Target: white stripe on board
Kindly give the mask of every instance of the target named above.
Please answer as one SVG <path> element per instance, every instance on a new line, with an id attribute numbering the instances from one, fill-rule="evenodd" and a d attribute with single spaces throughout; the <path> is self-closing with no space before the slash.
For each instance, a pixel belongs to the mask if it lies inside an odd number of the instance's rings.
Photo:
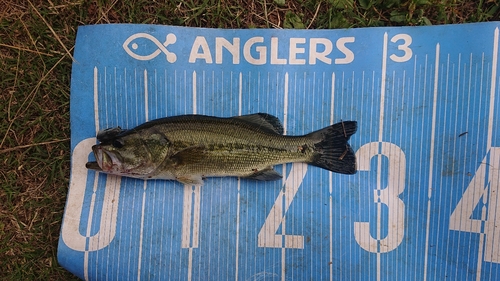
<path id="1" fill-rule="evenodd" d="M 195 239 L 195 232 L 197 238 L 198 227 L 199 225 L 196 221 L 196 217 L 200 217 L 193 214 L 197 211 L 199 212 L 199 207 L 196 211 L 196 200 L 199 206 L 199 198 L 198 194 L 194 195 L 193 187 L 188 185 L 184 185 L 183 215 L 182 228 L 182 237 L 181 244 L 182 248 L 188 248 L 188 280 L 192 280 L 193 254 L 193 248 L 198 246 L 197 243 L 197 239 Z M 195 196 L 194 201 L 193 203 L 193 196 Z M 195 219 L 191 218 L 195 217 Z"/>
<path id="2" fill-rule="evenodd" d="M 140 281 L 141 277 L 141 265 L 143 241 L 144 221 L 145 202 L 146 198 L 146 192 L 145 194 L 147 184 L 144 180 L 144 184 L 143 188 L 144 188 L 142 196 L 142 200 L 141 217 L 140 233 L 139 240 L 139 246 L 138 261 L 138 265 L 137 280 L 139 280 Z"/>
<path id="3" fill-rule="evenodd" d="M 192 195 L 194 196 L 193 216 L 192 233 L 192 244 L 191 248 L 198 248 L 199 246 L 200 220 L 201 194 L 201 190 L 200 185 L 195 185 L 197 186 L 194 186 Z"/>
<path id="4" fill-rule="evenodd" d="M 193 71 L 192 78 L 192 82 L 193 100 L 193 114 L 197 114 L 197 75 L 196 71 Z"/>
<path id="5" fill-rule="evenodd" d="M 137 280 L 139 280 L 140 281 L 141 277 L 141 264 L 143 243 L 144 221 L 145 213 L 146 195 L 147 181 L 144 181 L 143 184 L 142 205 L 141 212 L 141 220 L 140 229 L 139 244 L 138 263 L 138 267 Z M 148 74 L 146 68 L 144 71 L 144 91 L 145 113 L 145 117 L 146 123 L 148 120 Z"/>
<path id="6" fill-rule="evenodd" d="M 240 192 L 241 184 L 239 176 L 237 179 L 237 196 L 236 225 L 236 240 L 235 244 L 236 248 L 235 259 L 235 276 L 234 280 L 238 280 L 239 270 L 239 236 L 240 216 Z"/>
<path id="7" fill-rule="evenodd" d="M 99 122 L 98 103 L 98 71 L 97 67 L 94 67 L 94 79 L 93 83 L 94 89 L 94 110 L 96 134 L 96 136 L 99 130 Z"/>
<path id="8" fill-rule="evenodd" d="M 148 74 L 146 68 L 144 71 L 144 78 L 143 76 L 144 82 L 144 93 L 145 111 L 145 118 L 146 122 L 149 121 L 148 118 L 149 114 L 148 109 L 149 108 L 148 103 L 149 90 L 148 87 Z"/>
<path id="9" fill-rule="evenodd" d="M 235 271 L 235 280 L 238 280 L 239 270 L 239 238 L 240 216 L 240 198 L 241 182 L 239 176 L 237 179 L 237 199 L 236 222 L 236 241 L 235 246 L 236 244 Z M 238 81 L 238 115 L 241 116 L 242 114 L 242 74 L 240 71 Z"/>
<path id="10" fill-rule="evenodd" d="M 332 197 L 333 187 L 333 173 L 329 171 L 329 240 L 330 244 L 329 259 L 329 281 L 333 281 L 333 201 Z M 335 74 L 333 71 L 331 78 L 331 92 L 330 115 L 330 125 L 333 125 L 334 119 L 334 107 L 335 85 Z"/>
<path id="11" fill-rule="evenodd" d="M 446 74 L 443 73 L 443 78 L 444 90 L 441 90 L 444 100 L 448 99 L 449 93 L 453 93 L 453 91 L 455 84 L 455 79 L 454 75 L 455 71 L 455 64 L 452 62 L 450 62 L 450 54 L 448 53 L 446 57 L 446 67 L 443 66 L 443 70 L 446 69 Z M 440 161 L 440 165 L 443 166 L 445 165 L 446 154 L 446 150 L 442 149 L 439 156 L 435 156 L 435 162 Z M 451 124 L 453 124 L 453 120 L 450 120 L 450 118 L 443 118 L 440 120 L 440 124 L 443 128 L 447 128 Z M 449 239 L 442 239 L 444 250 L 446 260 L 448 257 Z M 447 112 L 453 110 L 449 106 L 444 106 L 441 116 L 447 117 L 449 113 Z M 439 177 L 439 186 L 443 186 L 445 181 L 444 177 Z M 441 144 L 444 148 L 446 145 L 446 138 L 442 138 Z M 440 217 L 444 216 L 439 209 L 435 216 Z M 448 190 L 439 189 L 440 196 L 446 196 L 442 194 Z M 440 239 L 436 241 L 436 248 L 439 248 L 439 244 L 442 240 Z M 448 226 L 442 226 L 438 222 L 437 227 L 438 230 L 441 226 L 444 228 Z M 435 276 L 439 270 L 434 270 Z M 446 267 L 445 270 L 441 270 L 446 272 Z M 446 263 L 445 267 L 448 265 Z"/>
<path id="12" fill-rule="evenodd" d="M 118 96 L 117 92 L 118 92 L 117 80 L 116 67 L 113 68 L 114 72 L 114 76 L 113 81 L 114 79 L 114 93 L 113 93 L 115 100 L 115 115 L 114 119 L 117 123 L 119 119 L 119 107 Z"/>
<path id="13" fill-rule="evenodd" d="M 335 74 L 333 71 L 331 78 L 331 93 L 330 110 L 330 125 L 333 125 L 334 119 L 334 105 L 335 87 Z"/>
<path id="14" fill-rule="evenodd" d="M 183 209 L 182 226 L 182 231 L 181 248 L 188 248 L 188 280 L 192 280 L 193 260 L 193 248 L 198 248 L 199 242 L 200 220 L 200 213 L 201 203 L 200 199 L 201 195 L 201 189 L 199 185 L 192 186 L 190 185 L 184 185 Z M 197 73 L 193 70 L 192 79 L 193 103 L 193 114 L 197 114 Z"/>
<path id="15" fill-rule="evenodd" d="M 288 106 L 289 76 L 288 72 L 286 72 L 284 78 L 284 111 L 283 134 L 286 135 L 287 133 L 287 124 Z M 284 281 L 286 280 L 285 275 L 286 277 L 286 245 L 282 245 L 281 254 L 281 280 Z M 282 235 L 285 235 L 286 231 L 286 222 L 283 218 L 281 222 L 282 228 Z M 286 164 L 283 164 L 283 182 L 287 181 L 286 180 Z M 282 196 L 283 204 L 284 206 L 286 203 L 286 197 L 285 199 L 286 193 L 285 195 L 286 190 L 282 190 L 283 194 Z"/>
<path id="16" fill-rule="evenodd" d="M 476 280 L 479 281 L 481 280 L 481 272 L 483 260 L 484 245 L 485 233 L 481 232 L 479 236 L 478 251 L 477 263 L 476 272 Z M 486 212 L 487 214 L 486 206 L 486 202 L 483 202 L 483 205 L 481 211 L 481 221 L 484 222 L 486 221 Z M 483 199 L 487 197 L 488 196 L 483 196 Z"/>
<path id="17" fill-rule="evenodd" d="M 201 195 L 201 190 L 200 185 L 195 185 L 197 186 L 193 186 L 191 196 L 194 197 L 193 214 L 192 233 L 191 231 L 192 236 L 192 240 L 190 250 L 191 253 L 193 248 L 198 248 L 199 244 L 200 220 L 200 213 L 201 203 L 200 199 Z M 193 70 L 193 80 L 192 84 L 193 92 L 193 114 L 197 114 L 197 73 Z M 190 272 L 192 269 L 190 267 Z M 202 85 L 205 87 L 205 84 Z M 204 72 L 203 75 L 204 78 Z"/>
<path id="18" fill-rule="evenodd" d="M 93 188 L 89 210 L 89 214 L 87 223 L 86 240 L 87 244 L 91 235 L 91 228 L 92 224 L 94 207 L 98 182 L 99 173 L 95 173 Z M 99 124 L 98 101 L 98 71 L 97 67 L 94 67 L 94 79 L 93 83 L 94 89 L 94 114 L 95 118 L 96 136 L 99 130 Z M 88 243 L 85 248 L 84 257 L 84 279 L 89 281 L 88 270 L 89 254 Z"/>
<path id="19" fill-rule="evenodd" d="M 183 210 L 181 236 L 181 248 L 189 248 L 190 246 L 190 242 L 191 234 L 190 232 L 191 228 L 192 206 L 192 200 L 191 196 L 192 188 L 193 187 L 185 185 L 184 187 L 183 206 Z"/>
<path id="20" fill-rule="evenodd" d="M 163 200 L 161 200 L 162 204 L 160 213 L 161 221 L 161 231 L 160 236 L 161 234 L 160 243 L 160 247 L 159 252 L 162 253 L 164 252 L 164 244 L 166 247 L 166 243 L 164 243 L 164 238 L 168 239 L 167 235 L 165 232 L 166 228 L 165 223 L 166 212 L 165 211 L 165 203 L 167 196 L 166 197 L 166 193 L 167 187 L 166 189 L 164 184 L 162 188 L 163 194 L 159 197 Z M 168 260 L 167 256 L 164 257 L 164 255 L 160 255 L 158 264 L 162 265 L 163 263 L 162 259 L 165 258 Z M 166 93 L 166 88 L 164 92 Z M 165 80 L 166 82 L 166 78 L 165 76 Z M 165 264 L 166 266 L 166 261 Z"/>
<path id="21" fill-rule="evenodd" d="M 384 33 L 383 46 L 382 58 L 381 83 L 380 102 L 379 133 L 378 139 L 379 143 L 382 143 L 383 139 L 385 100 L 386 75 L 387 67 L 387 54 L 388 36 L 387 32 Z M 382 167 L 382 156 L 379 154 L 377 158 L 377 185 L 376 187 L 378 195 L 382 189 L 381 187 Z M 377 215 L 376 226 L 377 224 L 376 237 L 377 241 L 381 241 L 381 221 L 382 207 L 380 202 L 377 202 Z M 376 279 L 379 280 L 381 279 L 381 254 L 377 246 L 376 263 Z M 376 243 L 379 244 L 380 242 Z"/>
<path id="22" fill-rule="evenodd" d="M 187 279 L 188 281 L 192 280 L 192 269 L 193 261 L 192 263 L 193 257 L 193 249 L 191 246 L 188 251 L 188 274 Z"/>
<path id="23" fill-rule="evenodd" d="M 285 73 L 284 82 L 284 113 L 283 130 L 284 130 L 283 134 L 286 135 L 287 133 L 287 124 L 288 106 L 288 98 L 289 86 L 288 84 L 289 80 L 289 76 L 288 72 Z"/>
<path id="24" fill-rule="evenodd" d="M 467 104 L 466 108 L 470 108 L 470 100 L 472 84 L 472 68 L 474 64 L 473 61 L 472 57 L 472 53 L 470 53 L 469 56 L 469 68 L 468 79 L 467 83 L 464 83 L 464 85 L 463 90 L 465 94 L 465 87 L 467 84 Z M 471 249 L 471 239 L 469 239 L 468 247 L 467 260 L 467 265 L 471 264 L 471 260 L 473 260 L 474 259 L 470 253 Z M 469 121 L 470 111 L 467 110 L 467 113 L 465 119 L 465 128 L 468 129 L 469 127 Z M 470 160 L 464 157 L 462 165 L 465 167 Z M 464 63 L 464 79 L 465 81 L 467 77 L 466 70 L 466 66 Z M 456 272 L 458 272 L 458 268 L 457 267 Z"/>
<path id="25" fill-rule="evenodd" d="M 123 94 L 125 98 L 125 119 L 126 128 L 129 128 L 128 123 L 129 118 L 128 113 L 129 112 L 128 107 L 128 97 L 127 99 L 128 94 L 127 73 L 127 68 L 123 68 Z M 116 256 L 116 261 L 118 261 L 122 259 L 122 247 L 118 246 L 118 252 Z M 120 236 L 119 238 L 121 241 L 122 237 L 123 224 L 120 224 L 120 229 L 118 232 Z M 120 267 L 123 263 L 118 262 L 116 266 L 116 272 L 120 272 Z M 125 208 L 122 208 L 119 217 L 123 219 L 123 212 Z"/>
<path id="26" fill-rule="evenodd" d="M 430 146 L 429 165 L 429 174 L 428 191 L 427 214 L 427 219 L 426 232 L 425 243 L 424 266 L 424 281 L 427 280 L 428 260 L 430 225 L 431 203 L 432 190 L 433 186 L 432 184 L 433 176 L 434 157 L 435 143 L 435 134 L 437 105 L 438 91 L 439 68 L 440 50 L 440 43 L 436 44 L 434 79 L 433 94 L 433 102 L 432 117 Z"/>
<path id="27" fill-rule="evenodd" d="M 472 85 L 472 72 L 474 63 L 473 62 L 473 55 L 471 52 L 469 55 L 469 68 L 467 94 L 467 107 L 465 108 L 470 108 L 471 97 Z M 469 127 L 470 115 L 470 111 L 467 111 L 466 117 L 465 120 L 466 120 L 465 128 L 467 131 Z M 464 157 L 462 164 L 465 168 L 469 160 Z M 471 261 L 472 255 L 468 254 L 467 263 L 467 264 L 471 264 Z M 472 242 L 471 244 L 469 239 L 469 254 L 470 252 Z M 464 152 L 467 153 L 467 149 L 465 149 Z M 464 85 L 464 91 L 465 89 L 465 83 Z M 465 74 L 465 69 L 464 72 Z M 458 115 L 458 110 L 457 113 Z M 458 267 L 457 270 L 458 272 Z"/>
<path id="28" fill-rule="evenodd" d="M 242 74 L 240 71 L 239 76 L 239 83 L 238 87 L 239 93 L 238 110 L 238 115 L 241 115 L 242 113 L 242 86 L 243 88 L 242 81 Z"/>
<path id="29" fill-rule="evenodd" d="M 463 89 L 465 88 L 464 83 L 465 77 L 466 79 L 465 70 L 462 74 L 463 69 L 462 64 L 462 53 L 459 51 L 458 55 L 456 83 L 453 83 L 456 85 L 455 94 L 457 96 L 462 92 L 463 94 Z M 458 107 L 459 109 L 459 102 L 463 99 L 456 99 L 455 106 L 454 105 L 455 111 L 454 110 L 455 115 L 454 122 L 453 132 L 457 132 L 458 120 L 459 112 Z M 457 151 L 456 148 L 456 142 L 453 142 L 453 145 L 450 145 L 451 151 L 453 151 L 452 155 L 452 159 L 457 159 L 456 156 Z M 454 241 L 454 239 L 450 239 L 450 232 L 448 232 L 447 239 L 445 239 L 449 241 L 453 241 L 452 247 L 455 247 L 455 241 L 457 241 L 457 246 L 460 246 L 460 231 L 458 239 Z M 460 252 L 457 252 L 454 258 L 450 254 L 450 259 L 446 258 L 448 260 L 458 260 L 460 256 Z M 455 186 L 455 177 L 451 178 L 450 186 Z M 455 276 L 458 272 L 458 267 L 455 267 Z M 453 162 L 451 168 L 455 167 L 455 162 Z M 453 110 L 450 110 L 450 117 L 452 114 Z M 452 197 L 453 192 L 450 192 L 450 197 Z M 451 273 L 453 269 L 451 266 L 450 271 Z M 446 269 L 445 272 L 449 272 Z"/>
<path id="30" fill-rule="evenodd" d="M 384 35 L 383 45 L 382 66 L 381 88 L 380 97 L 381 97 L 380 104 L 380 116 L 379 135 L 378 139 L 381 143 L 383 140 L 384 119 L 385 99 L 386 75 L 387 67 L 387 52 L 388 36 L 387 31 Z M 381 166 L 379 164 L 379 172 Z M 379 187 L 376 189 L 380 189 Z M 380 172 L 379 175 L 377 176 L 380 176 Z M 379 159 L 381 159 L 380 156 Z"/>
<path id="31" fill-rule="evenodd" d="M 491 87 L 490 92 L 490 100 L 489 119 L 488 123 L 487 146 L 487 152 L 491 149 L 492 138 L 493 134 L 493 122 L 494 112 L 495 98 L 497 73 L 498 53 L 498 49 L 499 31 L 498 26 L 494 32 L 493 52 L 492 57 L 493 55 L 492 62 Z"/>

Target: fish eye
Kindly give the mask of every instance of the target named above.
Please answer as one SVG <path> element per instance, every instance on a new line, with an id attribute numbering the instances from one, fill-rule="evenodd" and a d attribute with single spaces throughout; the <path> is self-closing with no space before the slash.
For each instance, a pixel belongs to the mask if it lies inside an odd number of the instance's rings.
<path id="1" fill-rule="evenodd" d="M 123 141 L 118 139 L 117 139 L 112 142 L 112 146 L 116 148 L 122 148 L 124 145 Z"/>

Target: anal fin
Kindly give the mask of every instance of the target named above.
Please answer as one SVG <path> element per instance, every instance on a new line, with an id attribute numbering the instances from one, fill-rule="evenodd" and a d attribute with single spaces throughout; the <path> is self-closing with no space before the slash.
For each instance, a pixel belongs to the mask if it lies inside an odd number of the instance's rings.
<path id="1" fill-rule="evenodd" d="M 188 185 L 203 185 L 204 182 L 201 176 L 199 175 L 194 175 L 190 176 L 184 175 L 186 176 L 179 176 L 175 177 L 176 180 L 183 184 Z"/>
<path id="2" fill-rule="evenodd" d="M 264 181 L 273 181 L 277 180 L 282 179 L 282 175 L 275 171 L 272 167 L 268 167 L 268 168 L 258 171 L 257 171 L 250 175 L 243 178 L 245 178 Z"/>

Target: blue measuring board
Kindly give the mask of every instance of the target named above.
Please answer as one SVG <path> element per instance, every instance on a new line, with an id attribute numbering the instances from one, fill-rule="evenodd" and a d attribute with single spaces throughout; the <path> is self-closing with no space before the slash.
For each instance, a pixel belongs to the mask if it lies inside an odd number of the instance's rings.
<path id="1" fill-rule="evenodd" d="M 496 280 L 500 275 L 500 89 L 498 68 L 499 22 L 422 27 L 401 27 L 334 30 L 227 30 L 148 25 L 100 25 L 79 27 L 77 36 L 71 83 L 71 178 L 57 256 L 61 265 L 84 280 Z M 303 164 L 288 164 L 275 167 L 283 176 L 282 181 L 264 182 L 233 178 L 208 178 L 203 186 L 186 186 L 177 182 L 160 180 L 147 181 L 106 175 L 87 170 L 84 163 L 93 159 L 91 147 L 99 130 L 117 126 L 128 129 L 155 118 L 191 113 L 228 117 L 258 112 L 270 113 L 282 120 L 286 135 L 302 135 L 343 120 L 357 120 L 359 129 L 350 141 L 357 156 L 357 175 L 341 175 Z"/>

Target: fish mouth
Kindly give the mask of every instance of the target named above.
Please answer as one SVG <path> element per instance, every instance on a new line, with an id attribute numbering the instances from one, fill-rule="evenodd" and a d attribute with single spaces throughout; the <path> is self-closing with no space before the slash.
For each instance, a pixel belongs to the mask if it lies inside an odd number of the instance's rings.
<path id="1" fill-rule="evenodd" d="M 106 172 L 111 172 L 113 169 L 113 167 L 118 165 L 120 161 L 117 158 L 113 153 L 108 152 L 101 147 L 103 146 L 98 145 L 94 145 L 93 147 L 92 145 L 92 150 L 96 159 L 96 161 L 86 163 L 86 167 L 89 169 Z"/>

